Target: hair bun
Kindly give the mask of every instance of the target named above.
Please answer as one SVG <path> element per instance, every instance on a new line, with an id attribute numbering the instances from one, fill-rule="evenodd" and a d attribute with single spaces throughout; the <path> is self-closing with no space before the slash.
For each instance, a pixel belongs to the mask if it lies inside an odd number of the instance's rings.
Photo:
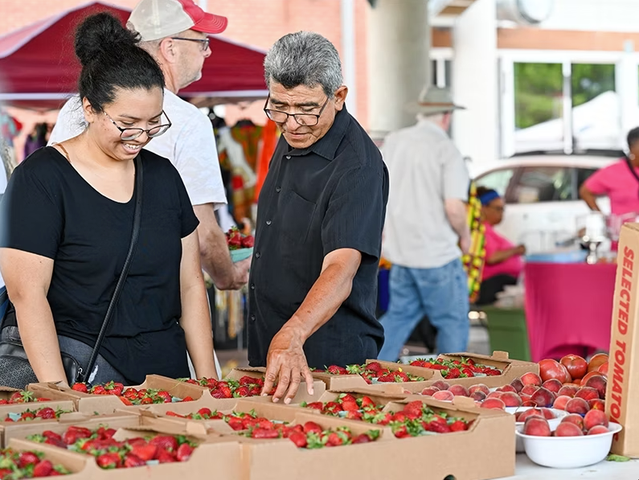
<path id="1" fill-rule="evenodd" d="M 112 55 L 116 52 L 121 55 L 122 50 L 136 46 L 139 40 L 137 34 L 125 28 L 117 18 L 110 14 L 103 12 L 87 17 L 78 28 L 75 35 L 75 52 L 82 65 L 86 65 L 106 53 Z"/>

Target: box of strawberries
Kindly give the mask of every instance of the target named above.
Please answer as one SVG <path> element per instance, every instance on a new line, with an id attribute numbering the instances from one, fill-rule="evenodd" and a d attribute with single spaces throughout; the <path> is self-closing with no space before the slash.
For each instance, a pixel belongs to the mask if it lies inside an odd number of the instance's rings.
<path id="1" fill-rule="evenodd" d="M 232 261 L 237 262 L 249 258 L 253 254 L 254 239 L 253 235 L 247 235 L 243 233 L 234 225 L 226 234 L 226 238 Z"/>

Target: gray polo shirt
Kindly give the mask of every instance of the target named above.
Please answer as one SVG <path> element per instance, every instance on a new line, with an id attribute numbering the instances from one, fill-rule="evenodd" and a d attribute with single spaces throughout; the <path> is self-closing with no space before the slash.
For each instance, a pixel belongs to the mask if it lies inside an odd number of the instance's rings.
<path id="1" fill-rule="evenodd" d="M 422 120 L 415 125 L 389 134 L 383 143 L 382 154 L 389 170 L 390 182 L 390 191 L 383 240 L 383 254 L 391 263 L 413 268 L 433 268 L 442 266 L 461 256 L 461 251 L 458 246 L 459 239 L 447 218 L 444 205 L 445 199 L 460 199 L 467 202 L 469 183 L 469 176 L 462 156 L 444 130 L 428 120 Z"/>

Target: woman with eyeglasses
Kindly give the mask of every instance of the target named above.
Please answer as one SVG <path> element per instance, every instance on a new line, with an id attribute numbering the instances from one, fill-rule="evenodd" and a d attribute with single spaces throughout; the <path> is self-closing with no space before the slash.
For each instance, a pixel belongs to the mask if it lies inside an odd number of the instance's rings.
<path id="1" fill-rule="evenodd" d="M 144 149 L 151 139 L 165 133 L 172 125 L 162 110 L 165 79 L 156 61 L 137 45 L 137 38 L 113 17 L 103 13 L 87 18 L 76 31 L 75 50 L 82 65 L 78 86 L 87 127 L 81 135 L 35 152 L 15 170 L 0 206 L 0 266 L 16 314 L 5 318 L 0 339 L 21 340 L 36 378 L 30 381 L 67 382 L 60 352 L 73 356 L 81 366 L 87 364 L 124 264 L 131 241 L 136 201 L 142 196 L 139 235 L 132 254 L 130 268 L 103 341 L 95 368 L 89 377 L 94 384 L 112 380 L 131 385 L 143 382 L 147 374 L 159 374 L 174 378 L 189 376 L 187 349 L 198 377 L 216 377 L 208 302 L 201 272 L 197 231 L 198 221 L 180 176 L 168 160 Z M 141 176 L 144 182 L 140 190 L 137 178 Z"/>
<path id="2" fill-rule="evenodd" d="M 492 228 L 502 222 L 505 205 L 500 195 L 494 190 L 483 187 L 477 187 L 477 195 L 482 205 L 482 217 L 485 227 L 485 262 L 477 305 L 484 305 L 494 303 L 497 299 L 497 293 L 501 292 L 506 285 L 516 285 L 523 268 L 521 256 L 525 254 L 526 250 L 524 245 L 514 245 Z"/>

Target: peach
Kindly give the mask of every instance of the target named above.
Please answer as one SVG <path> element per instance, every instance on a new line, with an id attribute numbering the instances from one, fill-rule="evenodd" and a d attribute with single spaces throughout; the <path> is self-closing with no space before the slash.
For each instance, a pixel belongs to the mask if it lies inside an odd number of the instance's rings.
<path id="1" fill-rule="evenodd" d="M 557 437 L 578 436 L 583 436 L 583 432 L 581 428 L 574 424 L 569 422 L 563 422 L 558 425 L 553 435 Z"/>
<path id="2" fill-rule="evenodd" d="M 565 407 L 565 411 L 569 413 L 584 414 L 588 412 L 590 408 L 588 402 L 582 398 L 575 397 L 571 399 L 567 402 Z"/>
<path id="3" fill-rule="evenodd" d="M 544 407 L 549 407 L 553 405 L 555 398 L 555 394 L 548 390 L 543 387 L 539 387 L 531 397 L 531 401 L 535 403 L 537 406 Z"/>
<path id="4" fill-rule="evenodd" d="M 456 396 L 463 396 L 468 397 L 469 395 L 469 391 L 465 386 L 456 384 L 455 385 L 451 385 L 448 390 Z"/>
<path id="5" fill-rule="evenodd" d="M 553 411 L 549 408 L 542 407 L 541 409 L 540 409 L 545 419 L 554 419 L 555 417 L 555 415 Z"/>
<path id="6" fill-rule="evenodd" d="M 575 395 L 575 398 L 582 398 L 587 401 L 591 399 L 596 399 L 600 398 L 598 392 L 595 388 L 591 387 L 585 386 L 579 389 Z"/>
<path id="7" fill-rule="evenodd" d="M 543 414 L 540 409 L 535 408 L 531 408 L 522 412 L 516 417 L 516 421 L 519 422 L 523 422 L 529 417 L 534 416 L 538 416 L 542 418 L 544 418 Z"/>
<path id="8" fill-rule="evenodd" d="M 588 365 L 585 359 L 578 355 L 571 354 L 563 357 L 559 362 L 564 365 L 573 379 L 582 378 L 587 372 Z"/>
<path id="9" fill-rule="evenodd" d="M 505 403 L 499 398 L 488 398 L 482 402 L 482 408 L 497 409 L 505 410 Z"/>
<path id="10" fill-rule="evenodd" d="M 553 404 L 553 408 L 563 410 L 565 410 L 566 405 L 569 400 L 571 400 L 571 397 L 566 395 L 559 395 L 555 400 Z"/>
<path id="11" fill-rule="evenodd" d="M 484 384 L 476 384 L 469 387 L 469 394 L 471 394 L 475 391 L 481 391 L 487 396 L 490 392 L 489 387 Z"/>
<path id="12" fill-rule="evenodd" d="M 554 393 L 558 393 L 561 388 L 562 388 L 563 384 L 558 380 L 554 378 L 544 381 L 542 387 L 546 388 L 546 389 L 551 391 Z"/>
<path id="13" fill-rule="evenodd" d="M 454 398 L 454 394 L 451 392 L 447 390 L 441 390 L 437 392 L 435 392 L 431 397 L 437 400 L 448 401 L 452 401 Z"/>
<path id="14" fill-rule="evenodd" d="M 524 435 L 545 436 L 550 436 L 551 432 L 550 427 L 547 420 L 542 417 L 536 416 L 532 416 L 527 418 L 524 424 L 523 431 Z"/>
<path id="15" fill-rule="evenodd" d="M 431 387 L 424 388 L 421 393 L 421 395 L 428 396 L 433 396 L 435 393 L 440 391 L 440 390 L 436 388 L 431 386 Z"/>
<path id="16" fill-rule="evenodd" d="M 536 405 L 529 397 L 528 399 L 522 400 L 522 405 L 520 406 L 529 407 L 535 407 Z"/>
<path id="17" fill-rule="evenodd" d="M 476 390 L 470 394 L 470 396 L 473 400 L 481 402 L 487 398 L 487 396 L 484 392 L 480 390 Z"/>
<path id="18" fill-rule="evenodd" d="M 439 380 L 435 382 L 430 386 L 440 389 L 438 390 L 449 390 L 447 389 L 451 386 L 448 383 L 442 380 Z"/>
<path id="19" fill-rule="evenodd" d="M 507 392 L 518 393 L 516 389 L 512 385 L 508 384 L 496 389 L 499 391 L 503 392 Z"/>
<path id="20" fill-rule="evenodd" d="M 531 385 L 527 385 L 521 390 L 520 394 L 531 395 L 533 395 L 534 394 L 538 387 L 539 386 Z"/>
<path id="21" fill-rule="evenodd" d="M 487 396 L 487 398 L 501 398 L 504 392 L 496 391 L 492 391 L 494 392 L 490 392 Z"/>
<path id="22" fill-rule="evenodd" d="M 530 385 L 537 386 L 541 386 L 543 382 L 542 381 L 541 377 L 537 374 L 533 372 L 529 372 L 524 374 L 520 377 L 520 379 L 521 383 L 525 386 Z"/>
<path id="23" fill-rule="evenodd" d="M 521 391 L 524 386 L 520 379 L 518 378 L 517 378 L 513 380 L 510 385 L 512 385 L 515 389 L 517 393 L 521 392 Z"/>
<path id="24" fill-rule="evenodd" d="M 608 417 L 604 411 L 600 410 L 589 410 L 585 415 L 583 421 L 584 427 L 587 431 L 598 425 L 601 425 L 608 428 L 609 422 Z"/>
<path id="25" fill-rule="evenodd" d="M 587 387 L 596 389 L 599 398 L 604 399 L 606 392 L 607 380 L 605 376 L 599 375 L 594 375 L 587 379 L 585 383 L 581 384 Z"/>
<path id="26" fill-rule="evenodd" d="M 598 425 L 594 427 L 587 431 L 587 435 L 601 434 L 609 432 L 608 428 L 605 427 L 601 425 Z"/>
<path id="27" fill-rule="evenodd" d="M 521 405 L 522 401 L 518 394 L 513 392 L 504 392 L 500 398 L 504 403 L 506 407 L 517 407 Z"/>
<path id="28" fill-rule="evenodd" d="M 574 397 L 580 387 L 577 386 L 564 384 L 561 388 L 557 393 L 559 396 L 566 395 L 564 396 Z"/>
<path id="29" fill-rule="evenodd" d="M 582 416 L 577 414 L 570 414 L 564 417 L 563 417 L 560 423 L 572 423 L 574 424 L 582 430 L 583 430 L 584 425 L 584 421 Z"/>
<path id="30" fill-rule="evenodd" d="M 588 401 L 591 411 L 592 409 L 601 410 L 605 410 L 605 401 L 601 399 L 592 399 Z"/>
<path id="31" fill-rule="evenodd" d="M 590 360 L 588 362 L 588 372 L 595 371 L 603 364 L 607 362 L 608 362 L 609 358 L 607 354 L 603 353 L 599 353 L 592 356 Z"/>
<path id="32" fill-rule="evenodd" d="M 596 371 L 604 375 L 608 375 L 609 366 L 609 362 L 606 362 L 604 363 L 598 367 Z"/>

